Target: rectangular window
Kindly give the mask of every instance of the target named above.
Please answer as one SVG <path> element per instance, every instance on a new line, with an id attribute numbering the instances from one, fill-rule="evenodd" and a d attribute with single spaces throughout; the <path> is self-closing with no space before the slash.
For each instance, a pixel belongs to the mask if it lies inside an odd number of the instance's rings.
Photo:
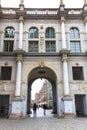
<path id="1" fill-rule="evenodd" d="M 12 67 L 1 67 L 1 80 L 11 80 Z"/>
<path id="2" fill-rule="evenodd" d="M 55 52 L 56 50 L 56 48 L 55 41 L 46 41 L 46 52 Z"/>
<path id="3" fill-rule="evenodd" d="M 80 41 L 71 41 L 70 44 L 70 48 L 71 52 L 76 53 L 77 53 L 81 52 Z"/>
<path id="4" fill-rule="evenodd" d="M 38 52 L 38 41 L 29 41 L 29 52 Z"/>
<path id="5" fill-rule="evenodd" d="M 72 67 L 73 75 L 73 80 L 84 80 L 83 73 L 83 67 Z"/>
<path id="6" fill-rule="evenodd" d="M 4 52 L 13 52 L 13 49 L 14 41 L 4 41 Z"/>

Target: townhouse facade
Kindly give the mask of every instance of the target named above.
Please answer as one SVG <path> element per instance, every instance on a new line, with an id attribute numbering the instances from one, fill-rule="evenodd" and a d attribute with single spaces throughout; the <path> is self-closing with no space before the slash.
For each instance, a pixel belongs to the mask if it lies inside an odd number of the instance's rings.
<path id="1" fill-rule="evenodd" d="M 21 117 L 26 117 L 26 115 L 30 113 L 31 91 L 31 86 L 34 81 L 39 78 L 43 78 L 48 79 L 52 86 L 53 100 L 53 112 L 59 116 L 66 115 L 75 115 L 79 114 L 83 115 L 87 115 L 87 1 L 85 0 L 82 8 L 65 8 L 64 1 L 60 0 L 60 4 L 58 8 L 53 9 L 46 8 L 42 9 L 32 8 L 25 8 L 23 1 L 20 1 L 19 8 L 5 8 L 0 5 L 0 115 L 3 116 L 7 116 L 7 114 L 10 118 Z"/>

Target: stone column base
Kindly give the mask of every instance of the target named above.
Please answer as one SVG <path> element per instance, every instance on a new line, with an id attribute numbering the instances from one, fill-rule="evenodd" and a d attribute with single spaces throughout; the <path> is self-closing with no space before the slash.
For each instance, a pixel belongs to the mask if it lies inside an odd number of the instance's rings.
<path id="1" fill-rule="evenodd" d="M 73 98 L 67 97 L 65 97 L 61 100 L 63 100 L 64 108 L 64 116 L 74 116 L 73 103 Z"/>
<path id="2" fill-rule="evenodd" d="M 11 102 L 12 103 L 11 108 L 11 112 L 9 116 L 9 119 L 19 119 L 27 117 L 26 116 L 26 101 L 23 99 L 19 97 L 16 97 L 12 99 Z"/>

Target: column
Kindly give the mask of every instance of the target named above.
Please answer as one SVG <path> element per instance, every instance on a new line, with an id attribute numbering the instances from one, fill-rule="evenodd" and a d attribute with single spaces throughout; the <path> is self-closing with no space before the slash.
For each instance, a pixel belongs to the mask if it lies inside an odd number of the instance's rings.
<path id="1" fill-rule="evenodd" d="M 21 77 L 22 63 L 22 56 L 23 55 L 19 54 L 17 56 L 17 68 L 16 81 L 15 94 L 16 97 L 20 97 L 21 95 Z"/>
<path id="2" fill-rule="evenodd" d="M 67 48 L 66 43 L 65 30 L 65 18 L 63 17 L 61 17 L 61 27 L 62 39 L 62 49 L 66 49 Z"/>
<path id="3" fill-rule="evenodd" d="M 20 16 L 19 21 L 19 44 L 18 48 L 19 50 L 22 49 L 22 45 L 23 37 L 23 16 Z"/>
<path id="4" fill-rule="evenodd" d="M 86 30 L 86 36 L 87 34 L 87 21 L 85 22 Z"/>
<path id="5" fill-rule="evenodd" d="M 67 57 L 68 51 L 66 43 L 65 29 L 65 18 L 63 17 L 61 17 L 61 26 L 62 40 L 62 52 L 61 50 L 62 54 L 63 68 L 63 80 L 64 90 L 64 94 L 65 96 L 69 95 L 69 86 L 68 73 L 68 66 L 67 61 L 68 61 Z"/>
<path id="6" fill-rule="evenodd" d="M 63 54 L 63 60 L 62 58 L 63 64 L 63 78 L 64 92 L 64 96 L 69 96 L 69 85 L 68 72 L 68 67 L 67 63 L 68 59 L 67 58 L 67 54 Z"/>

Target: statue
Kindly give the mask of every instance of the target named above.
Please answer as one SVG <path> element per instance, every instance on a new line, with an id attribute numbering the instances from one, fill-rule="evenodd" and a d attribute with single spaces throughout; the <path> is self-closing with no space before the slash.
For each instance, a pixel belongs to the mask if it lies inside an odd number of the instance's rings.
<path id="1" fill-rule="evenodd" d="M 23 4 L 24 2 L 24 0 L 20 0 L 20 4 Z"/>
<path id="2" fill-rule="evenodd" d="M 63 4 L 63 0 L 60 0 L 60 4 Z"/>
<path id="3" fill-rule="evenodd" d="M 87 4 L 87 0 L 84 0 L 84 4 Z"/>

